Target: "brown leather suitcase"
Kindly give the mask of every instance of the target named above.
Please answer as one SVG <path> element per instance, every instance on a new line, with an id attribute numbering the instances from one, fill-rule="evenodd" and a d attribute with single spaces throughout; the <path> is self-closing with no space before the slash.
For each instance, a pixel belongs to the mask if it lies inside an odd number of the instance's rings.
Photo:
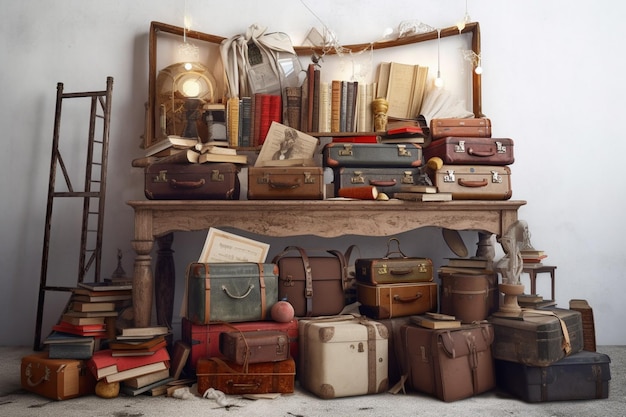
<path id="1" fill-rule="evenodd" d="M 495 359 L 506 360 L 532 366 L 547 366 L 571 354 L 579 352 L 583 349 L 583 334 L 581 313 L 577 311 L 559 308 L 545 308 L 547 309 L 529 310 L 523 311 L 521 318 L 514 319 L 505 317 L 492 316 L 488 319 L 494 328 L 495 340 L 493 347 L 493 355 Z"/>
<path id="2" fill-rule="evenodd" d="M 407 257 L 401 250 L 398 238 L 391 238 L 388 242 L 387 252 L 383 258 L 363 258 L 355 260 L 355 273 L 357 281 L 373 285 L 389 283 L 429 282 L 433 280 L 433 264 L 431 259 L 418 257 Z M 392 242 L 397 244 L 397 250 L 393 251 L 391 249 Z"/>
<path id="3" fill-rule="evenodd" d="M 24 356 L 21 361 L 21 387 L 26 390 L 54 400 L 64 400 L 95 393 L 96 380 L 83 360 L 65 359 L 49 359 L 47 351 Z"/>
<path id="4" fill-rule="evenodd" d="M 188 163 L 155 163 L 145 167 L 145 196 L 149 199 L 161 200 L 174 199 L 179 200 L 196 199 L 219 200 L 238 200 L 240 192 L 240 182 L 238 176 L 239 168 L 233 163 L 206 163 L 202 164 Z"/>
<path id="5" fill-rule="evenodd" d="M 431 120 L 430 125 L 430 133 L 433 140 L 441 138 L 454 136 L 459 137 L 491 137 L 491 120 L 487 118 L 484 117 L 480 118 L 436 118 Z"/>
<path id="6" fill-rule="evenodd" d="M 506 200 L 510 199 L 512 195 L 511 180 L 511 169 L 507 166 L 467 165 L 455 165 L 445 164 L 434 173 L 433 184 L 437 187 L 439 192 L 451 192 L 453 200 Z"/>
<path id="7" fill-rule="evenodd" d="M 341 252 L 333 250 L 326 251 L 323 255 L 312 255 L 303 248 L 295 246 L 290 246 L 275 256 L 272 262 L 278 266 L 279 283 L 278 288 L 278 296 L 280 300 L 285 299 L 292 304 L 296 317 L 315 316 L 325 316 L 339 314 L 345 306 L 345 291 L 348 285 L 347 267 L 345 257 Z"/>
<path id="8" fill-rule="evenodd" d="M 267 330 L 262 331 L 251 331 L 241 332 L 237 331 L 220 333 L 220 351 L 225 358 L 239 365 L 267 362 L 274 362 L 286 360 L 289 356 L 290 350 L 290 339 L 287 332 Z"/>
<path id="9" fill-rule="evenodd" d="M 226 359 L 214 357 L 212 358 L 202 358 L 198 360 L 196 371 L 198 393 L 202 395 L 207 389 L 212 388 L 229 395 L 280 393 L 294 393 L 296 363 L 292 357 L 285 360 L 276 362 L 267 362 L 252 364 L 246 366 L 240 365 Z"/>
<path id="10" fill-rule="evenodd" d="M 247 196 L 249 200 L 261 200 L 265 199 L 274 200 L 322 200 L 325 196 L 325 188 L 323 176 L 323 168 L 315 166 L 299 167 L 256 167 L 248 166 L 248 187 Z"/>
<path id="11" fill-rule="evenodd" d="M 463 323 L 470 323 L 483 320 L 499 309 L 499 292 L 497 289 L 498 278 L 497 274 L 484 274 L 476 275 L 457 273 L 439 273 L 440 283 L 440 313 L 454 316 Z"/>
<path id="12" fill-rule="evenodd" d="M 437 312 L 437 284 L 433 282 L 407 283 L 402 283 L 370 285 L 359 282 L 357 284 L 357 299 L 360 303 L 359 309 L 362 314 L 375 319 L 384 319 L 421 314 L 432 311 Z"/>
<path id="13" fill-rule="evenodd" d="M 468 398 L 495 388 L 495 371 L 491 348 L 494 338 L 494 331 L 489 323 L 471 325 L 463 325 L 457 328 L 445 329 L 430 329 L 411 324 L 402 326 L 401 333 L 404 348 L 407 356 L 406 368 L 407 379 L 409 386 L 417 391 L 431 395 L 447 402 Z"/>
<path id="14" fill-rule="evenodd" d="M 508 138 L 484 138 L 462 137 L 446 137 L 432 141 L 428 147 L 424 149 L 424 158 L 426 162 L 433 157 L 437 157 L 441 158 L 444 164 L 468 164 L 491 165 L 509 165 L 514 163 L 514 144 L 512 139 Z"/>
<path id="15" fill-rule="evenodd" d="M 377 322 L 383 325 L 387 328 L 388 336 L 388 381 L 389 387 L 392 387 L 401 380 L 403 374 L 406 367 L 405 361 L 406 359 L 405 350 L 402 344 L 401 331 L 401 327 L 411 322 L 410 316 L 405 316 L 388 319 L 377 319 Z"/>

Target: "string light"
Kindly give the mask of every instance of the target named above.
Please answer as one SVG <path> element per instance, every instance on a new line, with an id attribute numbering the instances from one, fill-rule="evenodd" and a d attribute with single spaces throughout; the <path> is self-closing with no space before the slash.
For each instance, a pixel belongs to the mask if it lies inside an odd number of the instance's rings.
<path id="1" fill-rule="evenodd" d="M 466 0 L 465 5 L 465 14 L 462 20 L 457 23 L 457 28 L 460 34 L 464 28 L 465 28 L 466 24 L 471 22 L 471 19 L 468 13 L 468 11 L 467 0 Z"/>
<path id="2" fill-rule="evenodd" d="M 440 51 L 441 29 L 437 29 L 437 77 L 434 82 L 435 87 L 439 88 L 443 88 L 444 82 L 442 78 L 441 79 L 440 64 Z"/>
<path id="3" fill-rule="evenodd" d="M 183 43 L 178 46 L 178 62 L 184 62 L 184 68 L 188 71 L 192 69 L 192 62 L 199 62 L 199 47 L 188 42 L 187 41 L 187 33 L 191 25 L 191 21 L 187 14 L 187 3 L 185 0 L 184 4 L 183 19 Z"/>

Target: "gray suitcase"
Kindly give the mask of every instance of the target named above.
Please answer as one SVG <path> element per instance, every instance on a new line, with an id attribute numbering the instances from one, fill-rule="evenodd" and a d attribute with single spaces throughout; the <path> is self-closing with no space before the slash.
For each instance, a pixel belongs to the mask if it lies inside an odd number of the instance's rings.
<path id="1" fill-rule="evenodd" d="M 325 145 L 322 152 L 323 156 L 323 165 L 330 168 L 349 167 L 411 167 L 415 168 L 422 165 L 423 156 L 421 145 L 413 143 L 399 144 L 369 143 L 339 143 L 333 142 Z"/>
<path id="2" fill-rule="evenodd" d="M 333 170 L 334 176 L 334 187 L 335 195 L 339 195 L 339 189 L 352 187 L 375 186 L 379 192 L 385 193 L 389 196 L 396 192 L 400 192 L 403 186 L 419 184 L 420 172 L 418 168 L 408 168 L 386 167 L 377 168 L 367 167 L 341 167 Z"/>

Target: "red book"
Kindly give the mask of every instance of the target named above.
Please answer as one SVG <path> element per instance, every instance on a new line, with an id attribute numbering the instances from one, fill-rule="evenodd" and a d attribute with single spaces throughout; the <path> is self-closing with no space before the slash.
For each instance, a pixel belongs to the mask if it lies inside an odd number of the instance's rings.
<path id="1" fill-rule="evenodd" d="M 364 135 L 362 136 L 356 136 L 334 137 L 332 138 L 332 142 L 339 143 L 378 143 L 378 139 L 376 135 Z"/>
<path id="2" fill-rule="evenodd" d="M 152 355 L 144 356 L 113 356 L 111 348 L 94 352 L 93 356 L 88 362 L 87 366 L 96 378 L 100 379 L 113 374 L 142 366 L 160 362 L 169 362 L 170 358 L 169 354 L 166 348 L 162 347 Z"/>
<path id="3" fill-rule="evenodd" d="M 62 321 L 60 323 L 52 326 L 52 329 L 60 332 L 83 336 L 102 336 L 106 334 L 106 329 L 105 325 L 101 324 L 83 325 L 74 325 L 70 323 Z"/>
<path id="4" fill-rule="evenodd" d="M 282 123 L 282 100 L 280 95 L 266 95 L 261 99 L 264 102 L 261 115 L 259 137 L 259 145 L 262 145 L 264 142 L 270 127 L 273 121 L 280 123 Z"/>

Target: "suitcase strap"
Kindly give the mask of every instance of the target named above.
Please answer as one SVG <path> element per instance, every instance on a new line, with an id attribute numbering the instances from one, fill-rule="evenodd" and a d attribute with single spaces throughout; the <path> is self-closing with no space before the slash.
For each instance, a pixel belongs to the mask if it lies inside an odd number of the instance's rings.
<path id="1" fill-rule="evenodd" d="M 563 336 L 562 345 L 562 349 L 565 353 L 565 356 L 568 356 L 571 352 L 571 342 L 568 329 L 566 324 L 554 311 L 548 310 L 526 309 L 522 309 L 522 318 L 526 315 L 530 315 L 534 314 L 546 316 L 552 316 L 558 319 L 562 332 Z"/>

